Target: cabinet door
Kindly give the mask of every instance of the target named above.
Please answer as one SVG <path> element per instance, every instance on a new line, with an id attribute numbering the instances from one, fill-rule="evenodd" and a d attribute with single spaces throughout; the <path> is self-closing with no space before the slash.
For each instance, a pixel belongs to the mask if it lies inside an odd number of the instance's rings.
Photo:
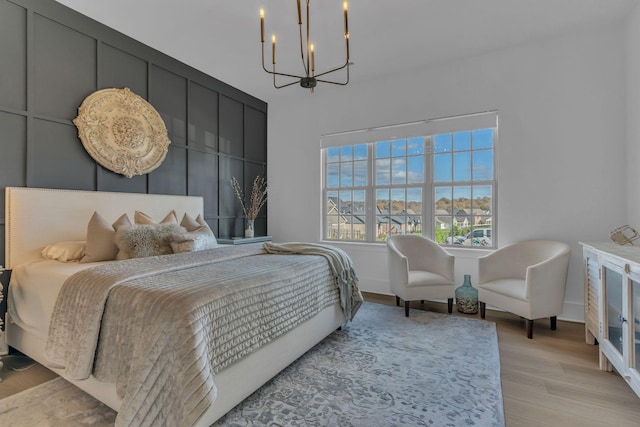
<path id="1" fill-rule="evenodd" d="M 603 266 L 603 281 L 606 305 L 605 307 L 606 313 L 604 329 L 604 340 L 609 342 L 617 352 L 616 359 L 622 361 L 624 353 L 624 334 L 623 329 L 624 325 L 623 300 L 623 288 L 624 286 L 623 273 L 618 267 L 605 263 Z M 615 361 L 610 357 L 608 358 L 616 365 Z"/>
<path id="2" fill-rule="evenodd" d="M 640 278 L 635 275 L 631 275 L 631 306 L 632 312 L 629 317 L 633 319 L 632 331 L 631 358 L 630 367 L 636 371 L 636 375 L 640 370 Z"/>

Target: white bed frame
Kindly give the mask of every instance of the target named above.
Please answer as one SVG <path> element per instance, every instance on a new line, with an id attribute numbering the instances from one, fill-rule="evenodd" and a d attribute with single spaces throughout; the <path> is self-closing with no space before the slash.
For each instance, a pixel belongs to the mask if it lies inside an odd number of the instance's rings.
<path id="1" fill-rule="evenodd" d="M 136 209 L 160 220 L 172 209 L 176 211 L 179 221 L 185 212 L 193 216 L 203 212 L 203 197 L 66 190 L 13 187 L 6 187 L 5 268 L 9 270 L 21 263 L 41 258 L 40 252 L 44 246 L 57 241 L 85 240 L 87 223 L 95 210 L 109 220 L 114 221 L 123 213 L 127 213 L 132 219 Z M 209 426 L 303 354 L 347 321 L 338 303 L 323 310 L 311 319 L 257 351 L 218 373 L 214 379 L 218 392 L 216 401 L 197 422 L 196 426 Z M 5 337 L 8 344 L 47 367 L 44 355 L 45 341 L 23 329 L 13 322 L 7 312 Z M 117 397 L 114 384 L 103 383 L 90 376 L 89 379 L 71 382 L 117 411 L 122 401 Z M 64 377 L 64 372 L 54 368 L 49 369 Z"/>

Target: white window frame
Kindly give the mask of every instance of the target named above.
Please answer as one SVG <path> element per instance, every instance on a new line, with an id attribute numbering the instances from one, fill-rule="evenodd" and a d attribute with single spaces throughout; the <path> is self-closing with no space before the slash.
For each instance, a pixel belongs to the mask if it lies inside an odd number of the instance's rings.
<path id="1" fill-rule="evenodd" d="M 493 128 L 493 180 L 483 180 L 481 185 L 490 185 L 492 189 L 492 207 L 491 211 L 492 231 L 491 246 L 462 246 L 466 248 L 497 248 L 497 167 L 498 117 L 496 111 L 485 112 L 374 128 L 324 135 L 321 138 L 322 179 L 321 183 L 322 207 L 322 240 L 332 242 L 365 243 L 385 243 L 377 239 L 376 230 L 376 188 L 422 188 L 422 235 L 435 239 L 435 187 L 447 186 L 473 185 L 475 181 L 441 183 L 434 181 L 434 169 L 433 136 L 440 134 L 470 131 L 489 128 Z M 327 149 L 332 147 L 353 146 L 367 143 L 368 179 L 366 187 L 357 187 L 365 190 L 366 217 L 365 226 L 366 240 L 329 239 L 327 225 L 328 193 L 334 191 L 349 190 L 355 187 L 327 187 L 328 168 Z M 375 185 L 376 174 L 374 152 L 374 144 L 379 141 L 413 138 L 414 137 L 425 137 L 424 158 L 424 182 L 420 184 L 403 184 Z M 457 245 L 444 245 L 452 247 L 462 247 Z"/>

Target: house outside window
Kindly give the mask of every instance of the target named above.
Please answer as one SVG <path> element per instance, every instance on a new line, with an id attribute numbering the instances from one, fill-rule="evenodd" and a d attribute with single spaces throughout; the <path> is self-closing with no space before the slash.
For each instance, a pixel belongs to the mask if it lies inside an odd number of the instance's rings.
<path id="1" fill-rule="evenodd" d="M 495 152 L 497 137 L 497 113 L 491 112 L 337 134 L 322 136 L 323 179 L 323 240 L 362 242 L 384 242 L 391 234 L 414 234 L 426 236 L 444 245 L 478 247 L 495 247 L 496 207 Z"/>

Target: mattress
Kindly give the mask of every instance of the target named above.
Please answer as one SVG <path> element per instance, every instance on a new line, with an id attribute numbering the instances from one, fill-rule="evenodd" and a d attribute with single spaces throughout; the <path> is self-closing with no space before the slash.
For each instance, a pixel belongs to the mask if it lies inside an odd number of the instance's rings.
<path id="1" fill-rule="evenodd" d="M 59 292 L 66 279 L 76 272 L 98 265 L 114 261 L 90 263 L 81 263 L 75 262 L 65 263 L 53 260 L 41 259 L 20 264 L 13 269 L 8 290 L 8 305 L 7 309 L 13 322 L 25 330 L 46 341 L 54 305 Z"/>

